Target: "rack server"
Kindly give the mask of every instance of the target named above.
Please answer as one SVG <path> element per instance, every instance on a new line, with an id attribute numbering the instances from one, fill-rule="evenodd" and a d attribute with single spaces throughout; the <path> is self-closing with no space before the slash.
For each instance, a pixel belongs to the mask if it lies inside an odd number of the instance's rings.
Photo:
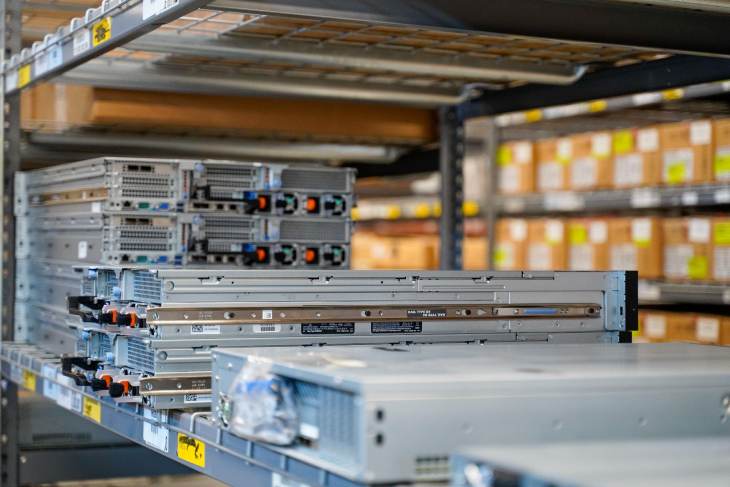
<path id="1" fill-rule="evenodd" d="M 549 446 L 545 444 L 472 448 L 452 456 L 452 487 L 490 487 L 494 486 L 517 487 L 528 485 L 533 487 L 658 487 L 693 485 L 726 485 L 730 476 L 730 463 L 727 456 L 730 451 L 730 439 L 723 437 L 693 437 L 649 440 L 596 441 L 574 442 Z"/>
<path id="2" fill-rule="evenodd" d="M 389 483 L 448 479 L 449 455 L 458 448 L 485 445 L 502 448 L 507 445 L 597 439 L 613 440 L 700 436 L 728 436 L 730 423 L 725 421 L 730 380 L 730 349 L 685 344 L 583 345 L 500 344 L 489 347 L 462 345 L 367 347 L 217 349 L 213 353 L 213 388 L 214 416 L 222 428 L 243 437 L 286 446 L 302 461 L 322 467 L 358 482 Z"/>

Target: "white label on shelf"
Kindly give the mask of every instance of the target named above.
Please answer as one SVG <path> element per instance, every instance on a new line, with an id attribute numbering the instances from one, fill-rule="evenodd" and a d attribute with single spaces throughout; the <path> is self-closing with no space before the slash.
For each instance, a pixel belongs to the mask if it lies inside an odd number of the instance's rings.
<path id="1" fill-rule="evenodd" d="M 84 241 L 79 241 L 77 247 L 77 257 L 82 260 L 87 258 L 88 252 L 88 242 Z"/>
<path id="2" fill-rule="evenodd" d="M 686 206 L 696 206 L 699 202 L 699 196 L 697 192 L 693 191 L 690 191 L 682 193 L 681 198 L 682 204 Z"/>
<path id="3" fill-rule="evenodd" d="M 638 288 L 638 294 L 639 300 L 646 301 L 659 301 L 661 297 L 661 291 L 660 287 L 654 284 L 640 280 Z"/>
<path id="4" fill-rule="evenodd" d="M 17 70 L 10 71 L 5 77 L 5 92 L 8 92 L 16 88 L 17 88 L 18 78 L 18 74 Z"/>
<path id="5" fill-rule="evenodd" d="M 649 128 L 651 129 L 642 129 L 638 131 L 637 138 L 637 147 L 640 152 L 653 152 L 658 150 L 659 146 L 659 135 L 657 129 Z"/>
<path id="6" fill-rule="evenodd" d="M 221 333 L 221 329 L 220 325 L 201 325 L 191 325 L 191 335 L 217 335 Z"/>
<path id="7" fill-rule="evenodd" d="M 56 403 L 60 406 L 71 411 L 72 407 L 72 403 L 73 399 L 71 390 L 64 387 L 59 387 L 56 396 Z"/>
<path id="8" fill-rule="evenodd" d="M 518 164 L 528 164 L 532 162 L 533 156 L 533 146 L 531 142 L 518 142 L 513 145 L 513 151 L 515 162 Z"/>
<path id="9" fill-rule="evenodd" d="M 607 223 L 603 221 L 591 221 L 589 225 L 589 239 L 591 243 L 598 244 L 602 244 L 607 241 L 608 233 Z"/>
<path id="10" fill-rule="evenodd" d="M 184 395 L 184 404 L 206 403 L 210 403 L 212 398 L 211 394 L 189 393 Z"/>
<path id="11" fill-rule="evenodd" d="M 636 218 L 631 221 L 632 242 L 647 242 L 651 241 L 652 233 L 651 220 L 647 218 Z"/>
<path id="12" fill-rule="evenodd" d="M 725 291 L 724 289 L 722 296 L 722 300 L 724 304 L 730 304 L 730 289 L 726 289 Z"/>
<path id="13" fill-rule="evenodd" d="M 319 439 L 320 432 L 318 427 L 309 423 L 301 422 L 300 424 L 299 431 L 300 435 L 306 438 L 310 439 L 315 440 Z"/>
<path id="14" fill-rule="evenodd" d="M 72 52 L 74 56 L 78 56 L 86 51 L 90 48 L 90 34 L 88 29 L 81 29 L 73 34 Z"/>
<path id="15" fill-rule="evenodd" d="M 711 143 L 712 139 L 712 126 L 710 121 L 706 120 L 692 122 L 690 125 L 690 140 L 693 145 L 706 145 Z"/>
<path id="16" fill-rule="evenodd" d="M 658 207 L 661 201 L 660 193 L 656 190 L 649 188 L 637 188 L 631 192 L 631 206 L 635 208 L 641 208 Z"/>
<path id="17" fill-rule="evenodd" d="M 515 197 L 508 197 L 502 199 L 503 210 L 507 213 L 518 213 L 524 211 L 525 207 L 525 201 L 523 198 Z"/>
<path id="18" fill-rule="evenodd" d="M 94 213 L 101 213 L 102 207 L 102 206 L 101 202 L 92 202 L 91 207 L 91 212 Z"/>
<path id="19" fill-rule="evenodd" d="M 55 365 L 51 364 L 45 364 L 42 369 L 42 375 L 43 377 L 51 380 L 54 381 L 56 380 L 57 372 L 57 368 Z"/>
<path id="20" fill-rule="evenodd" d="M 720 335 L 720 323 L 718 318 L 702 317 L 697 319 L 696 338 L 701 341 L 716 343 L 719 341 Z"/>
<path id="21" fill-rule="evenodd" d="M 43 378 L 43 395 L 49 399 L 55 401 L 57 400 L 59 391 L 60 390 L 60 386 L 48 378 Z"/>
<path id="22" fill-rule="evenodd" d="M 721 85 L 723 90 L 726 91 L 730 91 L 730 80 L 726 80 L 728 81 L 723 81 Z"/>
<path id="23" fill-rule="evenodd" d="M 558 193 L 546 193 L 543 199 L 543 205 L 548 210 L 554 210 L 571 211 L 583 209 L 585 206 L 585 202 L 581 194 L 572 192 L 562 192 Z"/>
<path id="24" fill-rule="evenodd" d="M 567 138 L 563 138 L 558 140 L 557 145 L 557 156 L 559 160 L 570 160 L 572 156 L 572 143 L 571 139 Z"/>
<path id="25" fill-rule="evenodd" d="M 163 12 L 175 6 L 179 3 L 179 0 L 143 0 L 142 9 L 142 19 L 145 20 L 153 16 L 158 15 Z"/>
<path id="26" fill-rule="evenodd" d="M 632 96 L 632 100 L 635 105 L 645 105 L 650 104 L 657 103 L 662 101 L 662 97 L 661 93 L 655 92 L 651 92 L 649 93 L 643 93 L 637 94 Z"/>
<path id="27" fill-rule="evenodd" d="M 597 183 L 598 177 L 598 161 L 593 157 L 584 157 L 574 159 L 570 167 L 571 187 L 577 189 L 583 189 L 593 187 Z"/>
<path id="28" fill-rule="evenodd" d="M 511 239 L 515 241 L 521 242 L 525 240 L 527 236 L 527 225 L 526 221 L 522 220 L 510 220 L 509 230 Z"/>
<path id="29" fill-rule="evenodd" d="M 545 227 L 546 231 L 545 235 L 546 239 L 549 243 L 559 243 L 563 241 L 564 237 L 564 225 L 562 221 L 558 220 L 548 220 Z"/>
<path id="30" fill-rule="evenodd" d="M 47 69 L 49 70 L 54 69 L 61 65 L 63 61 L 63 51 L 61 45 L 55 45 L 48 51 L 47 58 Z"/>
<path id="31" fill-rule="evenodd" d="M 691 243 L 709 243 L 711 238 L 711 221 L 707 218 L 691 218 L 689 221 L 688 236 Z"/>
<path id="32" fill-rule="evenodd" d="M 598 157 L 606 157 L 610 155 L 611 151 L 612 139 L 610 133 L 600 133 L 592 136 L 591 141 L 591 152 L 593 156 Z"/>
<path id="33" fill-rule="evenodd" d="M 145 407 L 143 414 L 145 419 L 159 422 L 160 426 L 146 421 L 143 424 L 143 439 L 146 444 L 156 449 L 167 453 L 169 450 L 169 429 L 161 425 L 167 424 L 168 419 L 168 415 L 167 411 L 156 411 Z"/>
<path id="34" fill-rule="evenodd" d="M 719 204 L 730 203 L 730 189 L 726 188 L 722 188 L 724 189 L 719 189 L 715 192 L 714 197 L 715 202 Z"/>
<path id="35" fill-rule="evenodd" d="M 253 333 L 279 333 L 281 330 L 281 326 L 277 324 L 264 324 L 260 325 L 253 325 Z"/>
<path id="36" fill-rule="evenodd" d="M 644 157 L 638 153 L 630 153 L 615 157 L 614 176 L 614 182 L 619 187 L 639 185 L 642 183 L 644 176 Z"/>
<path id="37" fill-rule="evenodd" d="M 37 55 L 35 60 L 33 64 L 34 70 L 34 74 L 36 77 L 42 75 L 48 70 L 47 66 L 47 53 L 44 51 Z"/>
<path id="38" fill-rule="evenodd" d="M 645 333 L 647 337 L 654 338 L 664 338 L 666 335 L 666 320 L 664 316 L 660 315 L 655 315 L 651 314 L 646 316 L 645 323 Z"/>
<path id="39" fill-rule="evenodd" d="M 262 310 L 262 319 L 266 320 L 270 320 L 273 319 L 273 311 L 271 310 Z"/>

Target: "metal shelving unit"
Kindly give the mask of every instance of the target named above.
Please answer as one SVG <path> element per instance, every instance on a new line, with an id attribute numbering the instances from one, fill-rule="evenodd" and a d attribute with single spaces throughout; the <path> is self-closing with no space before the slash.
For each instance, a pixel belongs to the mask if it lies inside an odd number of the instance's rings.
<path id="1" fill-rule="evenodd" d="M 481 208 L 463 200 L 464 119 L 499 114 L 479 136 L 485 162 L 493 161 L 499 138 L 515 123 L 547 122 L 584 113 L 612 113 L 613 109 L 729 91 L 730 71 L 730 60 L 687 53 L 728 56 L 730 46 L 723 36 L 729 13 L 712 2 L 692 2 L 696 9 L 688 12 L 680 2 L 663 1 L 648 5 L 618 0 L 593 2 L 589 17 L 582 2 L 562 2 L 549 9 L 532 0 L 496 0 L 477 9 L 469 2 L 399 0 L 386 2 L 303 0 L 109 0 L 21 51 L 21 0 L 0 2 L 4 84 L 0 101 L 10 109 L 2 113 L 4 224 L 2 283 L 3 341 L 13 340 L 13 261 L 12 180 L 24 153 L 51 160 L 61 151 L 68 157 L 109 151 L 112 146 L 139 154 L 163 153 L 172 147 L 196 155 L 216 144 L 219 157 L 290 157 L 387 163 L 383 171 L 408 159 L 409 171 L 438 166 L 444 180 L 441 203 L 430 206 L 429 216 L 439 215 L 443 242 L 442 267 L 458 268 L 464 217 L 479 215 L 491 229 L 498 211 L 507 211 L 508 204 L 489 202 Z M 338 99 L 421 106 L 440 110 L 440 149 L 412 156 L 413 148 L 383 143 L 288 141 L 259 141 L 231 138 L 203 138 L 198 134 L 170 135 L 67 130 L 55 133 L 32 129 L 22 134 L 19 118 L 19 92 L 50 79 L 112 88 Z M 17 384 L 41 394 L 49 393 L 73 411 L 155 451 L 143 436 L 146 429 L 169 432 L 166 456 L 222 481 L 248 485 L 355 486 L 336 473 L 306 465 L 284 451 L 222 434 L 203 414 L 172 414 L 164 424 L 138 407 L 120 405 L 88 395 L 60 378 L 53 359 L 21 345 L 4 345 L 2 356 L 2 421 L 3 485 L 17 485 L 22 482 L 17 439 Z M 722 188 L 694 188 L 698 205 L 716 197 Z M 658 300 L 684 290 L 659 283 Z M 565 103 L 565 107 L 535 110 L 546 100 Z M 206 448 L 204 467 L 189 449 Z M 582 200 L 586 208 L 602 204 L 596 194 Z M 678 196 L 662 188 L 657 205 Z M 656 90 L 643 98 L 615 96 Z M 644 298 L 658 296 L 652 288 L 644 288 Z M 494 188 L 494 174 L 484 186 Z M 178 443 L 185 452 L 181 458 L 175 447 Z"/>

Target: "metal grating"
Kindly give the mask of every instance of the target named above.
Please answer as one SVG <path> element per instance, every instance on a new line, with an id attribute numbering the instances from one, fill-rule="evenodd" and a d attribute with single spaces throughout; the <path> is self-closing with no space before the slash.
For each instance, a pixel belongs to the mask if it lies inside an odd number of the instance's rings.
<path id="1" fill-rule="evenodd" d="M 129 337 L 127 343 L 127 362 L 128 366 L 144 372 L 154 373 L 154 351 L 148 347 L 144 340 L 136 337 Z"/>
<path id="2" fill-rule="evenodd" d="M 348 233 L 349 225 L 348 221 L 313 221 L 291 220 L 282 220 L 280 224 L 280 239 L 283 241 L 309 241 L 338 242 L 349 241 L 349 237 Z"/>
<path id="3" fill-rule="evenodd" d="M 155 277 L 148 271 L 133 271 L 133 300 L 138 302 L 147 303 L 152 303 L 157 304 L 161 303 L 161 281 Z"/>
<path id="4" fill-rule="evenodd" d="M 281 183 L 282 189 L 301 189 L 331 191 L 348 191 L 348 182 L 350 177 L 349 173 L 342 171 L 325 171 L 317 172 L 310 169 L 283 169 L 281 176 Z"/>

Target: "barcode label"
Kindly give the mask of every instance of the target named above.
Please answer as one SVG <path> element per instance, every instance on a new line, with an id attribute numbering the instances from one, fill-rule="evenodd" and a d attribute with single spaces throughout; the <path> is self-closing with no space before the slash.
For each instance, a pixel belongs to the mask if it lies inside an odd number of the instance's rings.
<path id="1" fill-rule="evenodd" d="M 13 71 L 6 74 L 5 81 L 5 91 L 6 93 L 17 88 L 18 80 L 18 74 L 17 70 L 13 70 Z"/>
<path id="2" fill-rule="evenodd" d="M 220 325 L 191 325 L 191 334 L 196 335 L 217 335 L 221 333 Z"/>
<path id="3" fill-rule="evenodd" d="M 262 319 L 269 320 L 273 319 L 273 311 L 271 310 L 262 310 Z"/>
<path id="4" fill-rule="evenodd" d="M 155 424 L 145 421 L 143 425 L 143 439 L 146 444 L 166 453 L 169 451 L 169 429 L 163 426 Z M 145 407 L 143 415 L 146 420 L 151 420 L 159 422 L 161 424 L 166 424 L 168 420 L 168 415 L 166 411 L 156 411 L 146 408 Z"/>
<path id="5" fill-rule="evenodd" d="M 179 0 L 143 0 L 142 16 L 143 20 L 145 20 L 150 17 L 161 14 L 163 12 L 175 6 L 179 3 Z"/>
<path id="6" fill-rule="evenodd" d="M 277 333 L 281 331 L 281 326 L 272 324 L 266 324 L 262 325 L 253 325 L 253 333 Z"/>
<path id="7" fill-rule="evenodd" d="M 184 404 L 201 403 L 211 403 L 211 394 L 201 394 L 191 393 L 184 395 Z"/>
<path id="8" fill-rule="evenodd" d="M 72 50 L 73 55 L 76 56 L 81 54 L 86 51 L 90 48 L 90 37 L 88 29 L 81 29 L 75 33 L 73 37 Z"/>

